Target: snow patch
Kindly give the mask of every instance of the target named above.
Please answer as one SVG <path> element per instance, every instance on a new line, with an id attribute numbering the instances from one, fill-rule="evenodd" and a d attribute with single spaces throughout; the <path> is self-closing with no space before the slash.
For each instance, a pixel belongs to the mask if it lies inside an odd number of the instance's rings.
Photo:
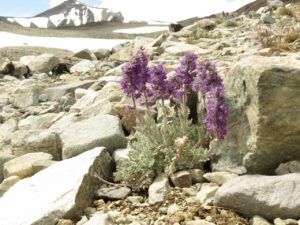
<path id="1" fill-rule="evenodd" d="M 25 46 L 31 46 L 44 47 L 64 49 L 76 52 L 86 48 L 93 50 L 93 49 L 106 48 L 110 49 L 115 46 L 122 43 L 128 42 L 128 40 L 120 39 L 109 39 L 78 38 L 74 38 L 44 37 L 40 37 L 21 35 L 11 33 L 7 32 L 0 32 L 0 48 L 4 47 Z"/>
<path id="2" fill-rule="evenodd" d="M 115 30 L 112 32 L 116 33 L 131 34 L 143 34 L 157 32 L 164 31 L 168 30 L 168 26 L 144 26 L 146 27 L 141 27 L 126 29 L 121 29 Z"/>

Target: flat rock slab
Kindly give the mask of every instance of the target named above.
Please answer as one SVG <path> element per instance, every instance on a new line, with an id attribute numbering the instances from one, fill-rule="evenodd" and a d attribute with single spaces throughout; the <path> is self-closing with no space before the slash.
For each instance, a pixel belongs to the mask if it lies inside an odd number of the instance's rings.
<path id="1" fill-rule="evenodd" d="M 88 205 L 92 203 L 93 193 L 99 188 L 100 182 L 95 182 L 93 174 L 96 173 L 104 179 L 108 179 L 111 175 L 111 158 L 104 148 L 96 148 L 71 159 L 66 160 L 59 162 L 36 174 L 32 177 L 20 181 L 11 188 L 0 199 L 0 217 L 1 225 L 53 225 L 57 224 L 58 220 L 62 218 L 69 218 L 73 219 L 78 217 Z"/>
<path id="2" fill-rule="evenodd" d="M 295 173 L 281 176 L 272 176 L 250 175 L 238 177 L 234 178 L 223 185 L 217 192 L 215 198 L 215 204 L 222 207 L 231 208 L 250 217 L 257 215 L 267 219 L 272 220 L 279 217 L 285 219 L 287 218 L 300 219 L 300 173 Z"/>
<path id="3" fill-rule="evenodd" d="M 95 80 L 87 80 L 89 81 L 84 81 L 68 84 L 50 88 L 45 89 L 43 93 L 44 94 L 46 94 L 50 100 L 55 101 L 53 100 L 57 100 L 66 95 L 70 93 L 73 96 L 75 96 L 75 90 L 78 88 L 82 88 L 86 89 L 96 82 Z"/>
<path id="4" fill-rule="evenodd" d="M 62 155 L 63 159 L 70 158 L 90 149 L 96 147 L 105 147 L 111 154 L 115 149 L 123 148 L 127 146 L 127 141 L 124 134 L 119 118 L 115 116 L 109 115 L 100 115 L 84 120 L 70 124 L 70 125 L 61 131 L 60 135 L 62 146 Z"/>
<path id="5" fill-rule="evenodd" d="M 96 197 L 101 199 L 110 200 L 121 200 L 125 198 L 131 193 L 131 189 L 130 189 L 126 187 L 110 187 L 108 188 L 103 188 L 99 189 L 96 193 Z"/>

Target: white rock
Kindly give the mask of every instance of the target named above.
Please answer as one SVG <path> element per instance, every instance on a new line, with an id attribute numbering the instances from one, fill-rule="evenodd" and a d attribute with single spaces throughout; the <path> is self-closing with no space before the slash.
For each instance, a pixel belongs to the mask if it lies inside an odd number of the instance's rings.
<path id="1" fill-rule="evenodd" d="M 214 172 L 210 173 L 207 173 L 202 176 L 207 180 L 211 182 L 216 183 L 221 186 L 222 185 L 235 177 L 239 176 L 238 175 L 227 172 Z"/>
<path id="2" fill-rule="evenodd" d="M 43 55 L 35 56 L 25 56 L 20 59 L 20 62 L 28 66 L 30 70 L 34 73 L 49 73 L 53 68 L 59 64 L 59 59 L 53 55 L 49 54 L 41 54 Z"/>
<path id="3" fill-rule="evenodd" d="M 70 68 L 70 72 L 73 73 L 86 73 L 90 71 L 95 68 L 95 64 L 92 61 L 88 60 L 83 60 L 81 61 Z"/>
<path id="4" fill-rule="evenodd" d="M 99 187 L 93 180 L 93 176 L 91 176 L 93 172 L 98 173 L 104 180 L 111 176 L 111 159 L 108 153 L 102 148 L 97 148 L 86 152 L 77 157 L 59 162 L 36 174 L 32 177 L 20 181 L 12 187 L 0 199 L 0 220 L 2 225 L 32 225 L 36 224 L 45 225 L 55 225 L 59 219 L 67 217 L 76 219 L 82 213 L 85 208 L 91 204 L 94 190 Z"/>
<path id="5" fill-rule="evenodd" d="M 263 218 L 259 216 L 254 216 L 250 221 L 250 225 L 271 225 L 268 221 Z"/>
<path id="6" fill-rule="evenodd" d="M 149 200 L 149 204 L 152 205 L 163 202 L 165 199 L 169 191 L 170 187 L 169 181 L 167 176 L 165 174 L 161 174 L 157 176 L 154 181 L 150 186 L 148 190 Z"/>
<path id="7" fill-rule="evenodd" d="M 201 204 L 208 205 L 212 204 L 214 200 L 215 194 L 219 188 L 219 186 L 217 184 L 213 183 L 203 183 L 200 190 L 196 195 L 196 198 Z"/>
<path id="8" fill-rule="evenodd" d="M 109 215 L 110 214 L 104 214 L 97 212 L 99 213 L 94 214 L 86 223 L 83 224 L 85 225 L 109 225 L 113 224 Z"/>

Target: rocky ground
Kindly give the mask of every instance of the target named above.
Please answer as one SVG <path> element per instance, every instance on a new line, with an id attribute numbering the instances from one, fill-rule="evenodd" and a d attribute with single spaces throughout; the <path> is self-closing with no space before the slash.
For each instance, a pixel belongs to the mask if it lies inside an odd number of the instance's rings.
<path id="1" fill-rule="evenodd" d="M 126 45 L 117 46 L 112 49 L 84 50 L 75 54 L 59 50 L 48 51 L 46 55 L 43 48 L 27 49 L 9 48 L 0 50 L 2 57 L 2 65 L 0 69 L 0 169 L 0 220 L 2 225 L 67 225 L 134 224 L 239 225 L 249 224 L 256 225 L 300 225 L 300 139 L 299 130 L 300 40 L 299 3 L 284 5 L 282 1 L 274 0 L 255 12 L 201 20 L 176 32 L 168 32 L 151 37 L 137 37 Z M 230 114 L 229 125 L 230 133 L 224 141 L 211 143 L 211 168 L 203 169 L 197 168 L 187 171 L 178 171 L 170 177 L 164 174 L 159 174 L 148 189 L 138 192 L 120 184 L 114 183 L 113 174 L 116 165 L 128 158 L 127 140 L 135 124 L 133 116 L 125 110 L 129 101 L 120 88 L 121 68 L 139 48 L 144 48 L 150 55 L 152 64 L 163 63 L 171 74 L 178 65 L 178 61 L 186 51 L 196 52 L 203 60 L 208 58 L 216 62 L 226 85 Z"/>

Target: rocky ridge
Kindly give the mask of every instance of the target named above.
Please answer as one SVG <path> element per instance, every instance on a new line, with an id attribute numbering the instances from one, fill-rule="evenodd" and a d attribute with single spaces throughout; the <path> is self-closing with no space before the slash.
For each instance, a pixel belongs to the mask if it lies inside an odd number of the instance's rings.
<path id="1" fill-rule="evenodd" d="M 3 225 L 27 224 L 60 225 L 127 224 L 188 224 L 221 225 L 248 224 L 257 225 L 262 224 L 287 225 L 300 223 L 300 159 L 298 127 L 299 116 L 300 40 L 299 32 L 278 33 L 284 22 L 286 28 L 290 25 L 295 29 L 300 26 L 296 10 L 300 8 L 299 4 L 285 5 L 282 1 L 274 0 L 269 5 L 243 15 L 233 15 L 201 20 L 176 32 L 166 32 L 155 38 L 138 37 L 124 46 L 117 46 L 113 49 L 85 50 L 70 58 L 59 58 L 53 55 L 25 56 L 16 61 L 7 61 L 0 68 L 0 193 L 0 220 Z M 164 174 L 157 176 L 147 192 L 137 192 L 114 182 L 112 173 L 119 162 L 128 159 L 127 136 L 132 132 L 135 125 L 135 116 L 125 110 L 130 100 L 124 96 L 119 84 L 123 66 L 140 47 L 150 53 L 151 63 L 163 63 L 170 72 L 178 66 L 178 60 L 186 51 L 193 51 L 203 59 L 210 59 L 217 62 L 228 92 L 227 99 L 230 109 L 229 134 L 223 142 L 211 143 L 211 169 L 196 168 L 186 171 L 178 171 L 169 178 Z M 293 12 L 293 16 L 282 14 L 283 9 Z"/>

